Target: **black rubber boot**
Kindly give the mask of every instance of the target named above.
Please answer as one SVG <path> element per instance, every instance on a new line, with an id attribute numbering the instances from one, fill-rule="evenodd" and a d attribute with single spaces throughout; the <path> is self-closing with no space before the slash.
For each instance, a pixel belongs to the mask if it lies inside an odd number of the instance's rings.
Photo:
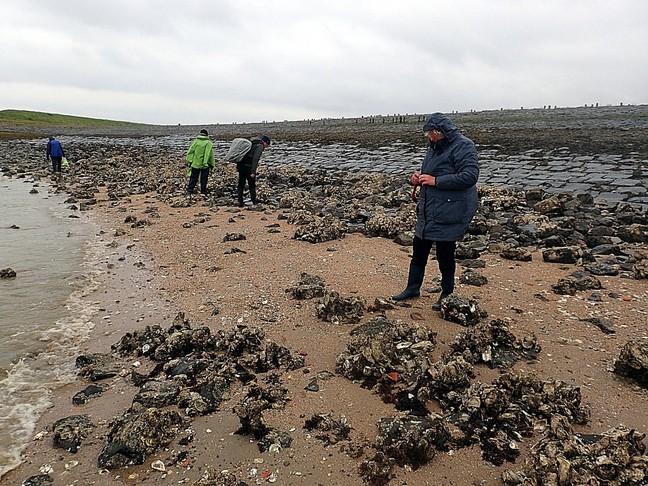
<path id="1" fill-rule="evenodd" d="M 442 300 L 449 296 L 452 292 L 447 293 L 445 292 L 441 292 L 436 303 L 432 305 L 432 309 L 436 311 L 440 311 L 441 309 L 441 304 Z"/>
<path id="2" fill-rule="evenodd" d="M 410 264 L 407 287 L 400 293 L 392 296 L 391 299 L 395 301 L 402 301 L 420 296 L 420 289 L 423 283 L 424 278 L 425 268 L 410 262 Z"/>

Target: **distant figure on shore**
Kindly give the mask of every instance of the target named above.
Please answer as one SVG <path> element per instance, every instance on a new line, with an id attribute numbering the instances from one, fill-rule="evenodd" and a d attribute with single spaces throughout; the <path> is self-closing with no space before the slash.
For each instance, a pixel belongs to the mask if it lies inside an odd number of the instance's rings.
<path id="1" fill-rule="evenodd" d="M 271 139 L 266 135 L 262 135 L 251 140 L 252 146 L 245 156 L 237 163 L 237 168 L 239 176 L 238 181 L 238 206 L 243 208 L 244 202 L 243 198 L 246 181 L 247 181 L 250 193 L 251 203 L 257 204 L 256 189 L 256 174 L 260 158 L 263 152 L 271 143 Z"/>
<path id="2" fill-rule="evenodd" d="M 61 172 L 62 164 L 62 160 L 65 156 L 64 151 L 61 144 L 59 140 L 52 136 L 50 136 L 47 145 L 46 156 L 46 160 L 49 161 L 51 160 L 53 173 Z"/>
<path id="3" fill-rule="evenodd" d="M 426 264 L 433 244 L 436 244 L 436 254 L 441 276 L 441 293 L 433 308 L 438 310 L 442 300 L 454 292 L 455 259 L 456 241 L 463 237 L 478 207 L 477 183 L 479 174 L 479 167 L 477 151 L 474 142 L 462 135 L 450 119 L 441 113 L 433 113 L 423 127 L 423 132 L 429 143 L 428 149 L 420 171 L 416 171 L 411 175 L 410 184 L 415 187 L 421 187 L 417 208 L 417 220 L 413 248 L 413 255 L 410 265 L 407 286 L 404 291 L 391 297 L 394 301 L 401 301 L 419 296 L 424 277 Z"/>
<path id="4" fill-rule="evenodd" d="M 202 129 L 197 137 L 193 141 L 186 155 L 186 160 L 189 165 L 190 171 L 190 176 L 187 188 L 187 195 L 190 196 L 192 195 L 199 178 L 200 178 L 200 191 L 202 195 L 207 195 L 207 186 L 210 169 L 213 169 L 215 161 L 213 148 L 213 144 L 209 138 L 208 133 L 206 129 Z"/>

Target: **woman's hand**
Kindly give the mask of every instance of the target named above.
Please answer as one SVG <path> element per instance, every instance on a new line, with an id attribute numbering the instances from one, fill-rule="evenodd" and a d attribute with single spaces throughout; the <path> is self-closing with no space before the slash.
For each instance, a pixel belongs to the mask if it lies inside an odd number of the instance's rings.
<path id="1" fill-rule="evenodd" d="M 410 180 L 410 185 L 415 186 L 416 186 L 420 185 L 419 176 L 420 176 L 420 172 L 416 171 L 411 175 Z"/>
<path id="2" fill-rule="evenodd" d="M 433 186 L 433 188 L 436 184 L 436 177 L 428 174 L 420 174 L 418 177 L 418 182 L 420 185 L 429 186 Z"/>

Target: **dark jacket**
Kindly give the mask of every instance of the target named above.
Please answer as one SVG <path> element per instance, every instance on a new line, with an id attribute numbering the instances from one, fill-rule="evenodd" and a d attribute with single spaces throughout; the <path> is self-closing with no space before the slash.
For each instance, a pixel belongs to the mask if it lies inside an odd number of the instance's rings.
<path id="1" fill-rule="evenodd" d="M 436 176 L 436 186 L 421 186 L 417 212 L 416 237 L 433 241 L 456 241 L 464 235 L 478 207 L 478 200 L 476 184 L 479 176 L 479 166 L 476 146 L 471 140 L 461 134 L 449 118 L 440 113 L 434 113 L 424 125 L 423 131 L 435 129 L 441 131 L 445 138 L 435 144 L 431 142 L 421 168 L 421 173 Z"/>
<path id="2" fill-rule="evenodd" d="M 61 143 L 56 139 L 54 139 L 47 142 L 47 157 L 64 157 L 64 152 L 62 148 Z"/>
<path id="3" fill-rule="evenodd" d="M 252 146 L 246 155 L 242 159 L 241 161 L 237 162 L 237 170 L 240 171 L 244 169 L 252 173 L 256 173 L 259 161 L 261 156 L 264 149 L 263 142 L 259 137 L 251 139 Z"/>

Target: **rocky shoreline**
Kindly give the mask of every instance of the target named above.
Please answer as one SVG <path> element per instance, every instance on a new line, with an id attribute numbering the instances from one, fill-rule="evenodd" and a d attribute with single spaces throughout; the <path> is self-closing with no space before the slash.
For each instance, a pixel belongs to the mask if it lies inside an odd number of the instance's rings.
<path id="1" fill-rule="evenodd" d="M 642 205 L 596 201 L 589 192 L 555 193 L 538 188 L 517 189 L 480 186 L 480 209 L 457 253 L 462 267 L 458 295 L 444 302 L 440 316 L 429 309 L 433 294 L 401 307 L 385 299 L 403 283 L 415 215 L 409 189 L 401 175 L 366 171 L 303 168 L 303 164 L 266 164 L 260 175 L 259 196 L 264 205 L 232 208 L 235 173 L 227 166 L 212 176 L 208 198 L 185 199 L 181 155 L 167 146 L 109 142 L 99 144 L 80 141 L 71 145 L 76 156 L 72 171 L 50 182 L 70 195 L 69 206 L 94 212 L 114 240 L 114 267 L 151 273 L 143 287 L 185 314 L 149 315 L 147 321 L 131 322 L 76 360 L 84 384 L 65 391 L 38 443 L 29 451 L 29 463 L 1 480 L 17 482 L 33 475 L 31 484 L 80 480 L 90 484 L 385 484 L 510 484 L 642 484 L 648 476 L 645 435 L 648 419 L 635 411 L 645 408 L 648 397 L 643 378 L 648 370 L 648 285 L 648 215 Z M 33 145 L 15 141 L 0 162 L 1 171 L 12 177 L 48 176 Z M 127 259 L 128 246 L 135 244 L 152 257 L 149 263 Z M 544 450 L 543 461 L 528 448 Z"/>

